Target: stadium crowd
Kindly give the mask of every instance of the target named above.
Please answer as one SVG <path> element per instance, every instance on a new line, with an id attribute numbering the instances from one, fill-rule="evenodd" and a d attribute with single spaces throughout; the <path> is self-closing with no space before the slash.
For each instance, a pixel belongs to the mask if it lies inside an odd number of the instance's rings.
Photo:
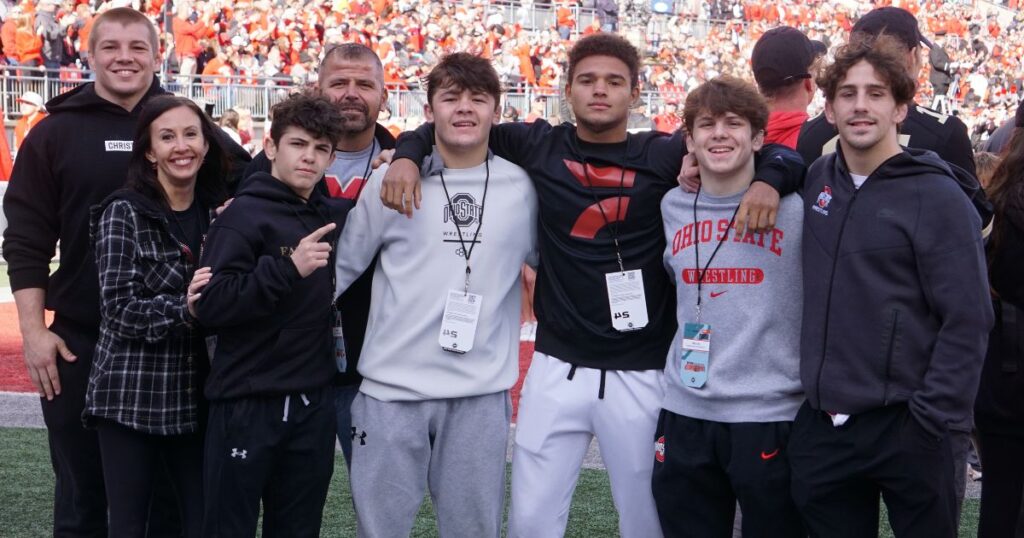
<path id="1" fill-rule="evenodd" d="M 851 3 L 783 0 L 718 0 L 701 2 L 698 10 L 691 11 L 677 1 L 677 13 L 642 17 L 617 13 L 616 1 L 579 0 L 526 1 L 512 7 L 495 1 L 441 2 L 426 0 L 241 1 L 187 0 L 165 5 L 164 0 L 136 0 L 131 3 L 166 31 L 165 12 L 171 17 L 170 30 L 161 35 L 168 70 L 208 76 L 216 82 L 253 83 L 266 77 L 289 79 L 297 85 L 316 81 L 316 66 L 326 46 L 353 41 L 371 46 L 384 62 L 386 84 L 396 89 L 420 89 L 423 77 L 445 52 L 467 51 L 492 60 L 506 88 L 556 95 L 564 80 L 567 51 L 576 38 L 605 29 L 636 30 L 644 60 L 641 76 L 642 90 L 660 93 L 659 106 L 645 112 L 659 129 L 672 130 L 679 122 L 672 117 L 688 91 L 722 73 L 750 79 L 749 57 L 754 43 L 768 29 L 783 24 L 798 28 L 832 48 L 840 44 L 858 18 L 873 7 L 893 1 Z M 978 143 L 1009 117 L 1023 89 L 1021 59 L 1024 55 L 1024 17 L 1018 12 L 1009 23 L 999 21 L 993 4 L 905 0 L 897 3 L 921 17 L 922 26 L 947 55 L 932 52 L 932 62 L 944 62 L 938 69 L 926 62 L 920 74 L 918 102 L 931 103 L 961 115 Z M 1 53 L 8 65 L 58 67 L 73 71 L 89 66 L 86 44 L 95 14 L 127 1 L 25 0 L 16 3 L 0 0 L 0 16 L 3 20 Z M 530 17 L 539 8 L 553 15 L 546 20 Z M 951 96 L 945 103 L 935 101 L 936 89 Z M 1005 6 L 1016 10 L 1015 0 Z M 527 110 L 515 110 L 523 118 Z"/>

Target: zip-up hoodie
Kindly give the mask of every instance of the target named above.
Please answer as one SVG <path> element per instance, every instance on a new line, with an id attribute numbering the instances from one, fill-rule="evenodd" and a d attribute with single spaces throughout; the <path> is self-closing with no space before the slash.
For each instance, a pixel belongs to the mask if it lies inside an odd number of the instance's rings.
<path id="1" fill-rule="evenodd" d="M 809 168 L 804 193 L 805 213 L 803 245 L 804 303 L 801 351 L 801 379 L 812 408 L 855 415 L 887 405 L 908 402 L 911 412 L 927 430 L 937 435 L 949 428 L 957 430 L 968 428 L 989 332 L 993 322 L 979 216 L 953 176 L 967 172 L 951 166 L 930 151 L 907 149 L 881 164 L 857 190 L 840 151 L 823 157 Z"/>
<path id="2" fill-rule="evenodd" d="M 89 209 L 123 185 L 130 156 L 135 126 L 143 105 L 152 97 L 166 93 L 154 78 L 148 92 L 133 110 L 129 111 L 96 95 L 93 83 L 84 84 L 49 101 L 46 105 L 50 115 L 32 129 L 21 148 L 3 204 L 9 225 L 4 234 L 3 254 L 7 261 L 12 290 L 46 288 L 46 308 L 89 328 L 98 328 L 100 322 L 98 277 L 89 235 Z M 59 239 L 61 246 L 61 263 L 57 271 L 49 275 L 49 264 Z"/>
<path id="3" fill-rule="evenodd" d="M 211 226 L 200 266 L 212 266 L 213 276 L 197 304 L 197 316 L 202 325 L 218 333 L 211 357 L 211 372 L 204 392 L 208 399 L 217 400 L 248 396 L 289 394 L 323 387 L 331 382 L 336 371 L 332 333 L 333 273 L 329 264 L 303 279 L 289 257 L 301 239 L 329 222 L 337 222 L 338 228 L 321 239 L 333 245 L 352 203 L 348 201 L 330 201 L 314 189 L 307 203 L 287 186 L 267 173 L 256 173 L 245 182 L 232 204 Z"/>

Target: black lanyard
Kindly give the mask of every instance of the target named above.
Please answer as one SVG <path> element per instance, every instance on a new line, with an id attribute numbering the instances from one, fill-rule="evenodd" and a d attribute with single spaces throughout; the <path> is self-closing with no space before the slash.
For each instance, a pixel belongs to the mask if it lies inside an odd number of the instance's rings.
<path id="1" fill-rule="evenodd" d="M 440 178 L 448 203 L 449 211 L 452 217 L 452 222 L 456 227 L 462 251 L 466 264 L 464 293 L 468 295 L 469 281 L 471 272 L 470 261 L 472 252 L 475 247 L 482 224 L 489 182 L 489 160 L 485 160 L 485 167 L 486 171 L 484 191 L 480 207 L 480 213 L 478 219 L 478 225 L 469 248 L 466 248 L 460 226 L 456 220 L 452 200 L 450 196 L 444 179 L 443 170 L 440 173 Z"/>
<path id="2" fill-rule="evenodd" d="M 701 271 L 699 261 L 700 227 L 697 218 L 697 203 L 701 189 L 698 185 L 698 190 L 694 197 L 693 208 L 694 236 L 695 267 L 698 272 L 697 285 L 698 297 L 697 295 L 696 314 L 698 323 L 700 322 L 702 286 L 703 281 L 707 271 L 715 256 L 724 242 L 726 241 L 731 230 L 738 212 L 739 206 L 734 210 L 727 229 L 725 233 L 718 243 L 707 262 Z"/>
<path id="3" fill-rule="evenodd" d="M 617 205 L 616 220 L 614 228 L 611 224 L 608 219 L 602 203 L 598 198 L 589 173 L 587 159 L 584 155 L 580 152 L 584 175 L 586 179 L 588 189 L 600 211 L 606 227 L 607 227 L 612 238 L 615 247 L 618 264 L 621 272 L 625 272 L 618 236 L 619 223 L 624 220 L 621 213 L 621 203 L 624 192 L 624 180 L 626 172 L 626 166 L 620 166 L 621 171 L 618 197 L 616 201 Z M 627 139 L 626 155 L 628 155 L 628 137 Z M 577 149 L 578 147 L 578 136 L 577 134 Z"/>
<path id="4" fill-rule="evenodd" d="M 354 200 L 358 200 L 361 192 L 369 180 L 368 175 L 375 156 L 374 154 L 377 147 L 377 142 L 375 138 L 372 141 L 370 151 L 362 177 L 362 183 L 360 184 Z"/>

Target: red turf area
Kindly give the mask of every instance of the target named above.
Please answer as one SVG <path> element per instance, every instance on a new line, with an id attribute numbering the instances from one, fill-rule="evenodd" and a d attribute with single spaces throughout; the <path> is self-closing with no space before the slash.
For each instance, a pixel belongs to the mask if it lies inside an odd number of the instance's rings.
<path id="1" fill-rule="evenodd" d="M 15 303 L 0 303 L 0 391 L 25 392 L 35 392 L 25 369 L 22 353 L 22 342 L 19 331 Z M 532 342 L 520 342 L 520 377 L 512 391 L 512 399 L 514 411 L 518 409 L 518 404 L 521 387 L 532 357 L 534 346 Z M 47 319 L 51 321 L 52 317 L 48 312 Z"/>

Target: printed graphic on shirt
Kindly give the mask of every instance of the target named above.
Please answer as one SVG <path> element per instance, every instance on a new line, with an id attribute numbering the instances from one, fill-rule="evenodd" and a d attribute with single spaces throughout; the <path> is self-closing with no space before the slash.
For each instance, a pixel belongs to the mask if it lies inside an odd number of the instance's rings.
<path id="1" fill-rule="evenodd" d="M 590 240 L 595 238 L 598 232 L 607 225 L 625 220 L 628 211 L 630 196 L 614 196 L 606 198 L 585 208 L 577 218 L 570 234 L 573 237 Z M 563 161 L 569 171 L 580 184 L 589 188 L 615 188 L 630 189 L 635 185 L 636 171 L 614 166 L 599 167 L 566 159 Z"/>
<path id="2" fill-rule="evenodd" d="M 749 232 L 743 235 L 736 235 L 729 227 L 729 219 L 707 219 L 684 225 L 675 232 L 672 239 L 672 256 L 686 255 L 692 256 L 690 249 L 698 243 L 710 249 L 714 249 L 718 242 L 724 239 L 726 244 L 734 243 L 764 250 L 775 256 L 781 257 L 783 253 L 784 230 L 777 227 L 767 232 Z M 708 267 L 703 275 L 703 284 L 734 285 L 758 285 L 764 282 L 765 276 L 764 270 L 758 267 Z M 680 273 L 681 282 L 690 285 L 696 285 L 701 273 L 695 268 L 685 268 Z M 711 295 L 713 299 L 727 292 L 716 288 Z"/>
<path id="3" fill-rule="evenodd" d="M 483 240 L 483 233 L 477 234 L 477 229 L 483 208 L 477 201 L 474 195 L 467 193 L 456 193 L 451 198 L 451 204 L 446 204 L 443 208 L 443 213 L 442 242 L 451 243 L 457 247 L 455 251 L 456 255 L 463 256 L 463 244 L 468 250 L 474 242 L 479 243 Z M 461 241 L 459 232 L 456 227 L 461 230 Z"/>
<path id="4" fill-rule="evenodd" d="M 828 216 L 829 214 L 828 208 L 832 199 L 832 191 L 831 186 L 825 185 L 822 191 L 818 196 L 815 204 L 811 208 L 815 211 L 823 215 Z"/>
<path id="5" fill-rule="evenodd" d="M 121 152 L 131 152 L 133 149 L 133 140 L 105 140 L 105 151 L 110 152 L 114 151 Z"/>
<path id="6" fill-rule="evenodd" d="M 353 177 L 344 183 L 338 176 L 326 173 L 325 177 L 329 194 L 333 198 L 339 198 L 351 200 L 356 200 L 367 181 L 366 179 L 358 176 Z"/>

